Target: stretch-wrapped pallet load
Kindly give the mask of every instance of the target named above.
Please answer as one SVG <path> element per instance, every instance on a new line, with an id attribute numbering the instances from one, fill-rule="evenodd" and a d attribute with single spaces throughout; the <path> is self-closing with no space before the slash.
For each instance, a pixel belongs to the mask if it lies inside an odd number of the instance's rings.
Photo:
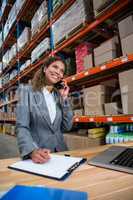
<path id="1" fill-rule="evenodd" d="M 10 29 L 8 30 L 9 32 L 11 28 L 16 19 L 17 15 L 16 4 L 16 2 L 15 2 L 12 7 L 9 13 L 8 17 L 7 22 L 9 26 L 8 28 Z"/>
<path id="2" fill-rule="evenodd" d="M 87 22 L 91 21 L 93 17 L 93 13 L 92 4 L 90 0 L 76 0 L 70 8 L 66 11 L 64 13 L 52 26 L 53 34 L 54 45 L 55 45 L 60 42 L 65 38 L 70 36 L 71 35 L 82 26 L 83 26 L 85 22 Z"/>
<path id="3" fill-rule="evenodd" d="M 0 88 L 2 88 L 2 79 L 0 79 Z"/>
<path id="4" fill-rule="evenodd" d="M 117 1 L 118 0 L 93 0 L 93 4 L 95 16 L 96 16 L 101 13 L 106 9 L 110 7 L 111 5 Z"/>
<path id="5" fill-rule="evenodd" d="M 132 84 L 133 86 L 132 82 L 133 84 L 133 69 L 119 73 L 119 80 L 120 86 L 121 96 L 122 102 L 123 114 L 133 114 L 133 89 Z"/>
<path id="6" fill-rule="evenodd" d="M 43 1 L 43 2 L 38 9 L 33 17 L 31 21 L 31 30 L 32 36 L 38 31 L 39 31 L 42 26 L 42 25 L 46 23 L 48 19 L 48 11 L 47 4 L 46 0 Z"/>
<path id="7" fill-rule="evenodd" d="M 3 0 L 2 2 L 1 9 L 1 14 L 3 14 L 7 4 L 7 0 Z"/>
<path id="8" fill-rule="evenodd" d="M 29 27 L 25 27 L 23 31 L 17 40 L 18 51 L 19 51 L 23 48 L 24 48 L 27 43 L 29 42 L 30 38 L 30 28 Z"/>
<path id="9" fill-rule="evenodd" d="M 24 4 L 26 1 L 27 0 L 16 0 L 16 6 L 17 16 L 18 14 L 22 8 Z"/>
<path id="10" fill-rule="evenodd" d="M 0 62 L 0 75 L 2 72 L 2 62 Z"/>
<path id="11" fill-rule="evenodd" d="M 91 43 L 85 42 L 83 43 L 82 43 L 75 48 L 76 62 L 76 72 L 78 73 L 84 70 L 86 70 L 92 67 L 93 66 L 92 55 L 93 44 Z"/>
<path id="12" fill-rule="evenodd" d="M 9 24 L 7 20 L 4 26 L 3 33 L 3 42 L 5 40 L 9 32 Z"/>
<path id="13" fill-rule="evenodd" d="M 2 34 L 2 30 L 0 33 L 0 49 L 2 46 L 3 41 Z"/>
<path id="14" fill-rule="evenodd" d="M 21 9 L 24 4 L 24 2 L 27 0 L 18 0 L 15 2 L 14 3 L 10 11 L 6 22 L 4 28 L 4 35 L 3 33 L 4 37 L 4 41 L 5 40 L 11 28 L 17 17 L 17 16 L 19 13 Z"/>
<path id="15" fill-rule="evenodd" d="M 22 71 L 26 68 L 30 66 L 31 62 L 30 58 L 29 60 L 28 60 L 22 64 L 20 66 L 20 71 Z"/>
<path id="16" fill-rule="evenodd" d="M 118 50 L 117 46 L 118 48 L 118 39 L 116 35 L 114 38 L 113 36 L 113 38 L 106 41 L 96 48 L 94 50 L 94 58 L 96 67 L 98 65 L 99 65 L 103 64 L 117 57 L 118 57 L 117 48 Z"/>
<path id="17" fill-rule="evenodd" d="M 52 3 L 53 12 L 54 12 L 58 9 L 56 8 L 60 8 L 58 7 L 60 6 L 63 4 L 63 0 L 53 0 Z"/>
<path id="18" fill-rule="evenodd" d="M 41 55 L 42 57 L 42 54 L 46 53 L 50 48 L 50 42 L 49 38 L 46 38 L 42 41 L 41 42 L 38 46 L 37 44 L 37 47 L 32 51 L 31 56 L 31 61 L 32 63 L 36 61 Z"/>
<path id="19" fill-rule="evenodd" d="M 27 67 L 30 66 L 31 62 L 31 59 L 28 59 L 25 63 L 26 68 Z"/>
<path id="20" fill-rule="evenodd" d="M 17 52 L 17 44 L 15 43 L 11 48 L 9 51 L 9 62 L 16 56 Z"/>
<path id="21" fill-rule="evenodd" d="M 11 80 L 16 76 L 17 76 L 18 71 L 16 70 L 18 69 L 16 69 L 12 70 L 12 72 L 10 74 L 10 80 Z"/>
<path id="22" fill-rule="evenodd" d="M 119 31 L 121 42 L 123 55 L 130 54 L 132 54 L 133 52 L 133 15 L 131 15 L 129 16 L 118 23 Z"/>
<path id="23" fill-rule="evenodd" d="M 8 65 L 9 61 L 9 50 L 7 50 L 7 52 L 3 55 L 2 59 L 3 67 L 4 70 Z"/>
<path id="24" fill-rule="evenodd" d="M 83 91 L 83 99 L 84 109 L 85 115 L 103 115 L 105 114 L 104 109 L 104 105 L 105 103 L 109 103 L 111 101 L 111 97 L 113 93 L 114 89 L 114 88 L 108 86 L 102 85 L 95 85 L 97 86 L 93 86 L 88 88 L 84 88 Z"/>
<path id="25" fill-rule="evenodd" d="M 2 79 L 2 85 L 4 85 L 9 82 L 10 76 L 10 74 L 8 72 Z"/>

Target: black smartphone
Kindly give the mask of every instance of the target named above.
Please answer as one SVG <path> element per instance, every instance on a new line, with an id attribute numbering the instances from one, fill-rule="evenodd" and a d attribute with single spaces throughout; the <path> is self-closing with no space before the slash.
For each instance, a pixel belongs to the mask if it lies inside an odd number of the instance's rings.
<path id="1" fill-rule="evenodd" d="M 62 81 L 60 81 L 55 84 L 54 85 L 55 88 L 58 89 L 64 89 L 65 88 L 65 84 L 64 81 L 60 80 Z"/>

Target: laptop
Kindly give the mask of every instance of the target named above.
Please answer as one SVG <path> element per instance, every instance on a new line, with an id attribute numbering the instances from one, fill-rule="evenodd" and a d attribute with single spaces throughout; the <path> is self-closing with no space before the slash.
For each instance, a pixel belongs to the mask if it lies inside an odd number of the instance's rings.
<path id="1" fill-rule="evenodd" d="M 111 146 L 111 147 L 104 151 L 100 153 L 95 157 L 94 157 L 87 161 L 89 165 L 93 165 L 96 166 L 106 168 L 123 172 L 125 172 L 133 174 L 133 147 L 117 146 Z"/>

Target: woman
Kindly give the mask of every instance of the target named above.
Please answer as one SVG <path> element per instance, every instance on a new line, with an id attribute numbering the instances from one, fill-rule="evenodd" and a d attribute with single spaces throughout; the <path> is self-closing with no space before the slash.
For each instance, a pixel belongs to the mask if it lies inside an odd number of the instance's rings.
<path id="1" fill-rule="evenodd" d="M 38 163 L 42 163 L 47 162 L 50 157 L 49 154 L 50 150 L 51 152 L 62 151 L 67 150 L 67 147 L 64 141 L 63 132 L 70 130 L 72 126 L 72 118 L 73 116 L 68 99 L 69 88 L 65 82 L 63 89 L 56 89 L 55 84 L 62 80 L 64 75 L 65 69 L 65 63 L 58 57 L 50 57 L 41 68 L 35 75 L 32 82 L 31 86 L 23 86 L 20 91 L 20 100 L 17 106 L 16 115 L 16 131 L 18 143 L 19 148 L 21 156 L 24 159 L 31 158 L 34 162 Z"/>

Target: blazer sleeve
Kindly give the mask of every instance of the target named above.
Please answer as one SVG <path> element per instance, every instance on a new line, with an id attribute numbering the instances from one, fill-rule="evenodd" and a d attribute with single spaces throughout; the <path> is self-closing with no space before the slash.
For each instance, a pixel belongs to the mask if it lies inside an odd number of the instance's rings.
<path id="1" fill-rule="evenodd" d="M 72 127 L 73 121 L 73 114 L 69 100 L 70 99 L 66 99 L 66 100 L 63 101 L 63 99 L 61 103 L 62 111 L 62 119 L 61 128 L 62 132 L 70 131 Z"/>
<path id="2" fill-rule="evenodd" d="M 28 158 L 28 156 L 33 150 L 37 148 L 36 144 L 35 144 L 31 135 L 30 128 L 30 109 L 29 92 L 29 87 L 27 86 L 21 86 L 23 87 L 19 88 L 19 101 L 17 105 L 16 112 L 16 133 L 20 154 L 23 159 Z"/>

